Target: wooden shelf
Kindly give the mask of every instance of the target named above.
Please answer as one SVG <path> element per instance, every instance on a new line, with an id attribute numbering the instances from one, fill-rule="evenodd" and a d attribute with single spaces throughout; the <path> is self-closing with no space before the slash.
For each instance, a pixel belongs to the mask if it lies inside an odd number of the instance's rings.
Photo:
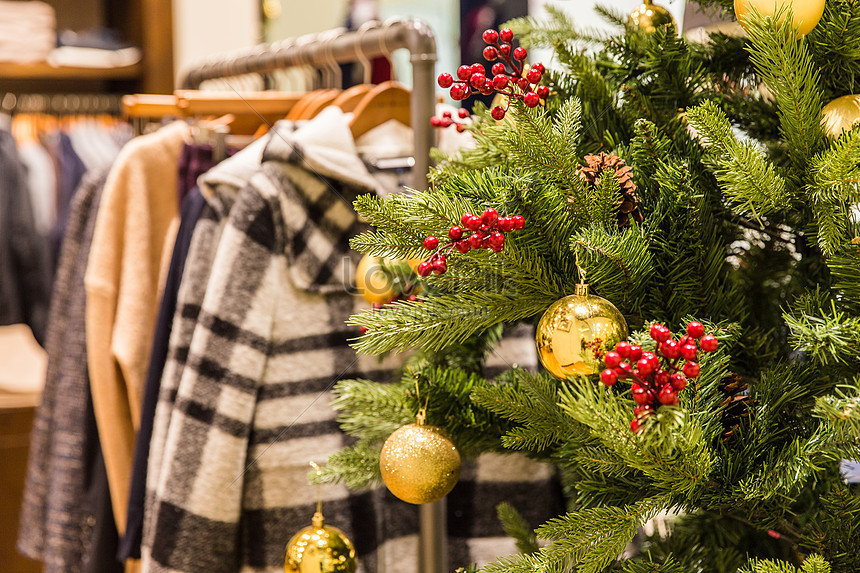
<path id="1" fill-rule="evenodd" d="M 23 64 L 8 62 L 0 62 L 0 79 L 41 79 L 74 80 L 92 79 L 96 80 L 133 79 L 141 78 L 143 71 L 143 65 L 139 63 L 129 66 L 113 68 L 65 67 L 54 67 L 45 62 Z"/>

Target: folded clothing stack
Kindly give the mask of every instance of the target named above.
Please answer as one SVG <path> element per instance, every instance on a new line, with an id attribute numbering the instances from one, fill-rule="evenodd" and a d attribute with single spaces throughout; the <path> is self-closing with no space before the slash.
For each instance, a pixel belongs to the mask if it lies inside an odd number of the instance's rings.
<path id="1" fill-rule="evenodd" d="M 55 11 L 50 5 L 39 1 L 16 1 L 0 0 L 0 61 L 27 63 L 45 60 L 56 46 L 57 40 Z"/>
<path id="2" fill-rule="evenodd" d="M 66 66 L 100 68 L 122 67 L 132 65 L 141 60 L 141 49 L 121 41 L 117 31 L 105 28 L 95 28 L 83 32 L 63 31 L 59 36 L 58 47 L 50 53 L 47 61 L 54 66 Z"/>

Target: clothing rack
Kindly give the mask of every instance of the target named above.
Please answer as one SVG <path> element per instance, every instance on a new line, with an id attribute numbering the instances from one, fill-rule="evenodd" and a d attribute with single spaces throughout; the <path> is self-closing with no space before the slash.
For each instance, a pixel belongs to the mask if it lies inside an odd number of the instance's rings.
<path id="1" fill-rule="evenodd" d="M 181 89 L 199 89 L 203 81 L 256 74 L 262 75 L 294 67 L 315 67 L 323 74 L 339 74 L 338 64 L 360 62 L 367 71 L 370 59 L 383 56 L 390 58 L 392 50 L 403 49 L 409 50 L 413 82 L 410 105 L 410 119 L 414 140 L 414 163 L 411 186 L 416 189 L 427 189 L 430 164 L 430 150 L 434 143 L 434 135 L 430 124 L 435 108 L 435 77 L 436 47 L 434 34 L 427 24 L 417 19 L 391 19 L 384 22 L 368 22 L 355 31 L 333 31 L 267 44 L 206 58 L 185 71 L 180 82 Z M 446 544 L 446 507 L 444 499 L 420 506 L 420 524 L 419 565 L 421 573 L 444 573 L 448 571 Z"/>
<path id="2" fill-rule="evenodd" d="M 374 22 L 364 25 L 356 31 L 329 32 L 257 46 L 205 59 L 186 70 L 180 82 L 182 89 L 198 89 L 204 81 L 253 74 L 265 74 L 294 67 L 315 67 L 324 71 L 343 63 L 360 62 L 366 67 L 369 59 L 382 56 L 390 57 L 392 51 L 405 48 L 409 51 L 413 80 L 411 99 L 410 120 L 414 135 L 414 150 L 415 162 L 412 185 L 416 189 L 427 188 L 427 175 L 430 165 L 429 153 L 434 141 L 430 120 L 435 108 L 435 82 L 436 42 L 432 31 L 424 21 L 413 19 L 392 19 L 384 22 Z"/>
<path id="3" fill-rule="evenodd" d="M 121 108 L 121 101 L 120 96 L 113 94 L 18 94 L 7 91 L 0 99 L 0 112 L 7 113 L 45 113 L 53 115 L 96 115 L 100 114 L 119 115 Z"/>

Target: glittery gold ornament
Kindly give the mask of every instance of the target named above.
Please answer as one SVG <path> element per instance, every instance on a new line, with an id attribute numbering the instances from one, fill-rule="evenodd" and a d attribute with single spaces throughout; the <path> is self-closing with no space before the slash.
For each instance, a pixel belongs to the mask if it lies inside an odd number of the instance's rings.
<path id="1" fill-rule="evenodd" d="M 860 95 L 847 95 L 835 99 L 826 105 L 822 110 L 824 131 L 829 136 L 835 138 L 840 136 L 843 130 L 851 130 L 853 126 L 860 118 Z"/>
<path id="2" fill-rule="evenodd" d="M 370 303 L 383 304 L 389 303 L 405 286 L 410 274 L 414 272 L 421 259 L 412 259 L 405 261 L 379 257 L 368 255 L 364 255 L 356 267 L 356 288 L 358 293 Z M 417 294 L 421 288 L 413 288 L 408 294 Z M 407 269 L 403 263 L 409 264 Z M 387 272 L 383 265 L 389 268 Z"/>
<path id="3" fill-rule="evenodd" d="M 423 423 L 423 416 L 419 413 L 418 422 L 400 428 L 390 435 L 384 444 L 380 456 L 380 467 L 383 479 L 387 487 L 395 496 L 404 501 L 415 504 L 423 504 L 432 502 L 442 498 L 452 490 L 459 476 L 461 459 L 457 449 L 441 428 Z"/>
<path id="4" fill-rule="evenodd" d="M 558 300 L 549 307 L 539 322 L 536 333 L 536 342 L 540 361 L 549 372 L 558 378 L 564 379 L 572 375 L 592 375 L 598 370 L 604 353 L 628 336 L 628 329 L 625 319 L 615 306 L 605 299 L 589 294 L 587 285 L 578 283 L 576 293 Z"/>
<path id="5" fill-rule="evenodd" d="M 744 26 L 744 18 L 752 6 L 764 16 L 772 16 L 784 6 L 789 5 L 792 11 L 794 27 L 798 28 L 798 37 L 806 36 L 818 23 L 823 14 L 825 0 L 734 0 L 734 8 L 738 21 Z"/>
<path id="6" fill-rule="evenodd" d="M 629 24 L 647 33 L 654 33 L 658 27 L 668 24 L 674 24 L 674 20 L 670 12 L 661 6 L 652 4 L 651 0 L 644 0 L 644 2 L 629 15 Z"/>

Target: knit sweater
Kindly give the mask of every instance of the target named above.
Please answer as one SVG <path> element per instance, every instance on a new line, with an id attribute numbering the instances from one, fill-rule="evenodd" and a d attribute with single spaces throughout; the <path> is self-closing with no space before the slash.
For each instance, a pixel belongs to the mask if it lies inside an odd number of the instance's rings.
<path id="1" fill-rule="evenodd" d="M 178 224 L 177 187 L 177 164 L 187 132 L 186 124 L 177 122 L 149 135 L 137 138 L 124 147 L 111 169 L 103 192 L 86 273 L 86 327 L 88 358 L 93 403 L 108 476 L 114 513 L 120 534 L 124 531 L 131 473 L 135 432 L 139 424 L 143 386 L 158 306 L 158 296 L 172 248 L 172 237 Z"/>
<path id="2" fill-rule="evenodd" d="M 348 127 L 336 110 L 327 110 L 295 133 L 276 132 L 267 144 L 261 168 L 235 198 L 211 261 L 211 271 L 199 308 L 178 308 L 177 316 L 194 316 L 194 330 L 172 340 L 151 447 L 143 547 L 144 572 L 282 572 L 285 544 L 313 515 L 318 490 L 307 482 L 308 462 L 321 462 L 350 441 L 339 429 L 330 403 L 332 386 L 342 378 L 390 379 L 399 364 L 398 359 L 357 356 L 347 343 L 359 333 L 345 324 L 348 317 L 368 305 L 347 293 L 359 254 L 349 250 L 348 239 L 365 228 L 350 206 L 359 193 L 374 193 L 374 183 L 357 157 Z M 550 471 L 518 457 L 514 464 L 495 455 L 464 469 L 459 492 L 451 495 L 449 530 L 454 541 L 451 563 L 490 559 L 514 549 L 495 522 L 495 502 L 518 498 L 530 517 L 546 518 L 558 509 L 556 491 L 544 488 Z M 357 546 L 360 572 L 394 571 L 406 573 L 417 571 L 418 508 L 399 501 L 383 488 L 353 493 L 341 486 L 325 486 L 321 491 L 327 522 L 344 530 Z M 183 281 L 198 268 L 190 252 Z M 167 382 L 170 370 L 178 381 L 173 389 Z"/>

